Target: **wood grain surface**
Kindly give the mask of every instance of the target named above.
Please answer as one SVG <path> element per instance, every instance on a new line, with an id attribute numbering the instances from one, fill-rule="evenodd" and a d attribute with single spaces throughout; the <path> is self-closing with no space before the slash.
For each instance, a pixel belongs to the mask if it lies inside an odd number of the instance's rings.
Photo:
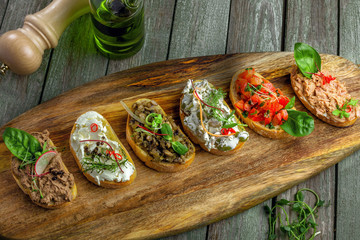
<path id="1" fill-rule="evenodd" d="M 138 176 L 134 183 L 127 188 L 111 190 L 97 187 L 86 180 L 78 168 L 69 150 L 68 141 L 70 131 L 76 119 L 81 113 L 91 110 L 99 111 L 108 120 L 126 147 L 125 136 L 125 120 L 127 115 L 119 103 L 121 99 L 130 104 L 140 97 L 147 97 L 155 100 L 178 121 L 177 103 L 187 78 L 202 79 L 206 78 L 216 86 L 227 90 L 232 74 L 238 69 L 251 66 L 283 90 L 290 97 L 294 95 L 289 83 L 289 71 L 294 61 L 292 53 L 278 52 L 221 55 L 168 61 L 146 65 L 110 75 L 67 92 L 30 110 L 2 127 L 0 133 L 7 126 L 17 127 L 28 131 L 38 131 L 47 128 L 51 133 L 51 138 L 63 155 L 64 162 L 75 177 L 79 195 L 72 205 L 64 209 L 50 211 L 42 209 L 32 204 L 17 186 L 10 173 L 9 166 L 9 152 L 0 141 L 0 182 L 2 186 L 0 193 L 3 197 L 0 201 L 0 235 L 17 239 L 34 238 L 38 239 L 63 237 L 70 238 L 107 238 L 126 239 L 146 237 L 151 238 L 159 237 L 184 231 L 219 220 L 245 210 L 266 200 L 331 166 L 360 148 L 359 123 L 349 128 L 343 129 L 330 126 L 316 119 L 316 130 L 309 136 L 302 138 L 282 140 L 275 140 L 264 138 L 249 130 L 250 139 L 239 153 L 233 156 L 214 156 L 198 148 L 195 162 L 185 172 L 170 174 L 157 172 L 144 166 L 130 150 L 138 172 Z M 345 81 L 353 97 L 360 98 L 360 71 L 357 66 L 340 57 L 329 55 L 322 55 L 323 62 L 330 64 L 336 69 L 336 75 Z M 296 108 L 302 110 L 303 106 L 297 101 Z"/>
<path id="2" fill-rule="evenodd" d="M 358 222 L 358 216 L 360 216 L 360 208 L 356 207 L 360 202 L 360 197 L 358 193 L 360 189 L 360 175 L 359 171 L 360 167 L 360 150 L 354 154 L 338 164 L 337 192 L 336 195 L 337 202 L 336 213 L 336 239 L 340 240 L 353 239 L 360 235 L 360 228 L 356 227 Z M 355 30 L 360 28 L 360 18 L 356 17 L 360 15 L 360 1 L 356 0 L 341 0 L 339 3 L 340 6 L 339 11 L 339 48 L 338 53 L 356 63 L 360 64 L 360 58 L 359 49 L 351 46 L 359 44 L 360 39 L 360 32 Z"/>

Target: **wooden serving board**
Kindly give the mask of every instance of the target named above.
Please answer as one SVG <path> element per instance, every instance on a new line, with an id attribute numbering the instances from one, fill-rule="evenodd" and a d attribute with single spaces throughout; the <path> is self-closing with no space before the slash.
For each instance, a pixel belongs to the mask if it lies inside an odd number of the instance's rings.
<path id="1" fill-rule="evenodd" d="M 160 173 L 146 167 L 134 154 L 125 140 L 125 123 L 127 115 L 119 102 L 122 99 L 129 105 L 139 98 L 147 97 L 155 100 L 179 123 L 179 100 L 187 79 L 207 79 L 216 86 L 227 90 L 232 76 L 239 68 L 252 67 L 282 90 L 287 96 L 292 97 L 294 93 L 290 86 L 289 72 L 294 62 L 292 53 L 284 52 L 270 52 L 211 56 L 176 60 L 155 63 L 112 74 L 72 90 L 38 106 L 14 119 L 0 129 L 1 135 L 7 126 L 17 127 L 30 132 L 48 129 L 51 133 L 51 138 L 62 154 L 65 164 L 74 175 L 78 190 L 78 196 L 72 204 L 64 209 L 50 210 L 42 209 L 31 202 L 18 187 L 10 173 L 10 154 L 1 139 L 0 147 L 0 235 L 11 238 L 22 239 L 55 239 L 59 238 L 80 239 L 120 239 L 153 238 L 174 234 L 217 221 L 243 211 L 268 199 L 333 165 L 360 148 L 360 122 L 349 128 L 335 128 L 315 118 L 315 130 L 310 136 L 293 139 L 271 140 L 258 135 L 249 129 L 250 139 L 237 154 L 230 156 L 214 156 L 197 147 L 195 161 L 187 170 L 177 173 Z M 107 119 L 134 159 L 138 174 L 133 184 L 123 189 L 106 189 L 88 182 L 77 166 L 69 149 L 69 137 L 71 129 L 78 116 L 89 110 L 96 110 Z M 360 71 L 356 65 L 341 57 L 330 55 L 322 55 L 323 65 L 331 65 L 336 71 L 335 76 L 344 81 L 353 97 L 360 99 Z M 305 110 L 298 99 L 295 107 L 300 110 Z"/>

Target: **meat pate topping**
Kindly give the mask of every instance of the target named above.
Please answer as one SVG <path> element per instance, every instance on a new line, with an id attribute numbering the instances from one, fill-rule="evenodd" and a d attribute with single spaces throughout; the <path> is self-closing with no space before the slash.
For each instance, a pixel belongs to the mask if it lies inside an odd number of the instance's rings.
<path id="1" fill-rule="evenodd" d="M 139 125 L 141 126 L 143 125 L 131 117 L 130 120 L 129 125 L 132 130 L 133 138 L 136 144 L 145 151 L 153 158 L 152 161 L 156 162 L 160 162 L 177 163 L 184 164 L 189 157 L 194 153 L 195 149 L 191 143 L 184 134 L 183 134 L 170 116 L 164 116 L 162 112 L 161 107 L 154 101 L 150 101 L 145 100 L 139 101 L 133 104 L 132 109 L 136 116 L 137 116 L 144 122 L 147 116 L 153 113 L 162 115 L 162 124 L 166 123 L 170 125 L 173 132 L 173 141 L 178 141 L 189 149 L 185 154 L 181 155 L 174 151 L 171 142 L 158 135 L 151 135 L 146 132 L 142 131 L 136 131 Z"/>
<path id="2" fill-rule="evenodd" d="M 323 79 L 321 76 L 313 74 L 311 79 L 304 77 L 301 73 L 299 69 L 295 66 L 292 70 L 292 76 L 294 76 L 294 90 L 300 92 L 305 98 L 311 106 L 315 109 L 316 113 L 330 119 L 335 122 L 344 122 L 355 118 L 360 116 L 360 110 L 358 105 L 352 107 L 348 110 L 349 116 L 345 117 L 335 116 L 332 112 L 347 103 L 346 102 L 350 101 L 351 97 L 346 88 L 344 83 L 341 82 L 336 79 L 324 84 Z M 330 71 L 322 70 L 322 73 L 327 76 L 330 75 Z"/>
<path id="3" fill-rule="evenodd" d="M 61 154 L 57 152 L 56 156 L 51 159 L 44 171 L 45 173 L 49 172 L 50 173 L 37 177 L 34 176 L 34 165 L 27 165 L 23 168 L 19 167 L 22 161 L 15 157 L 12 158 L 12 171 L 23 187 L 30 190 L 30 194 L 29 195 L 32 201 L 42 204 L 49 205 L 58 205 L 72 200 L 72 189 L 74 185 L 74 178 L 72 174 L 65 171 L 64 165 L 62 163 Z M 49 144 L 50 139 L 49 136 L 49 132 L 46 130 L 42 132 L 31 133 L 40 143 L 42 147 L 46 141 L 48 143 L 46 148 L 49 150 L 53 150 Z M 34 183 L 38 187 L 40 191 L 33 189 Z"/>

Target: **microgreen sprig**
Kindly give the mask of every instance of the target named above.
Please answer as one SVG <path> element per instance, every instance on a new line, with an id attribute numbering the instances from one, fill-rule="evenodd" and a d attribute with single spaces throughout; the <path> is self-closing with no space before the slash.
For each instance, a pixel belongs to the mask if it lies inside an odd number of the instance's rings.
<path id="1" fill-rule="evenodd" d="M 309 240 L 313 239 L 319 233 L 315 231 L 317 228 L 316 219 L 318 210 L 317 208 L 324 205 L 324 201 L 321 200 L 316 192 L 312 190 L 307 188 L 303 188 L 298 191 L 295 195 L 295 201 L 289 201 L 285 199 L 280 199 L 282 200 L 276 202 L 275 206 L 270 209 L 270 206 L 265 206 L 265 210 L 269 216 L 269 228 L 268 239 L 273 240 L 277 238 L 276 233 L 275 235 L 277 221 L 280 225 L 280 230 L 286 234 L 291 239 L 301 240 L 305 240 L 306 235 L 312 228 L 311 238 L 310 236 Z M 316 201 L 312 209 L 308 204 L 304 202 L 304 197 L 303 192 L 308 192 L 312 193 L 315 197 Z M 297 218 L 290 223 L 289 215 L 284 206 L 288 206 L 297 213 Z M 276 209 L 280 209 L 285 215 L 285 221 L 280 215 L 280 213 L 276 215 Z"/>
<path id="2" fill-rule="evenodd" d="M 338 116 L 339 116 L 340 119 L 344 117 L 348 118 L 350 115 L 349 113 L 351 110 L 350 106 L 356 106 L 358 102 L 358 100 L 352 99 L 348 100 L 346 100 L 346 101 L 341 108 L 337 104 L 337 109 L 335 109 L 332 113 L 333 115 Z M 349 107 L 350 109 L 350 111 L 348 113 L 347 110 Z"/>

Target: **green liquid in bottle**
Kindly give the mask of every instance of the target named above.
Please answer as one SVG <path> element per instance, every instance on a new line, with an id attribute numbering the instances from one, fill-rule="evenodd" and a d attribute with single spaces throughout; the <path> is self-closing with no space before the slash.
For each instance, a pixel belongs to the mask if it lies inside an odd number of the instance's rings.
<path id="1" fill-rule="evenodd" d="M 91 16 L 94 28 L 94 36 L 95 42 L 99 50 L 105 55 L 111 58 L 126 58 L 132 56 L 140 50 L 144 42 L 144 9 L 143 2 L 138 0 L 100 0 L 102 1 L 91 0 L 92 8 L 92 16 Z M 100 4 L 96 4 L 96 2 L 100 2 Z"/>

